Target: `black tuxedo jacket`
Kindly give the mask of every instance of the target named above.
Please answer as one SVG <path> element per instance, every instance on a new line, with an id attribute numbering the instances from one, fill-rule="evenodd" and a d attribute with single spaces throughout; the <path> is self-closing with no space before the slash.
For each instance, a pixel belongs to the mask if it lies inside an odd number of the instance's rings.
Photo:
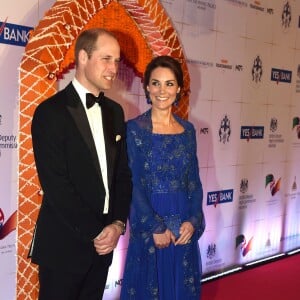
<path id="1" fill-rule="evenodd" d="M 31 130 L 35 161 L 38 175 L 44 195 L 37 221 L 29 255 L 33 263 L 57 269 L 62 269 L 72 272 L 85 272 L 89 267 L 93 258 L 100 259 L 107 265 L 111 264 L 112 254 L 101 256 L 97 255 L 93 244 L 93 240 L 105 226 L 115 220 L 120 220 L 126 223 L 131 196 L 131 178 L 127 160 L 124 114 L 120 105 L 106 97 L 101 104 L 104 135 L 106 147 L 108 182 L 110 194 L 109 212 L 107 216 L 103 215 L 105 191 L 96 149 L 85 111 L 79 96 L 71 83 L 66 88 L 40 104 L 34 113 Z"/>

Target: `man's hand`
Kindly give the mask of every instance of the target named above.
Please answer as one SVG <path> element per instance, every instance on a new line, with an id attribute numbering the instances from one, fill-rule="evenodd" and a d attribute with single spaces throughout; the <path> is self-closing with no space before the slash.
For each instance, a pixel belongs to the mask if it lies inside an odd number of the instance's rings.
<path id="1" fill-rule="evenodd" d="M 114 224 L 109 224 L 111 225 L 106 226 L 102 231 L 94 240 L 94 246 L 96 250 L 96 251 L 99 255 L 103 255 L 108 254 L 114 250 L 117 245 L 120 236 L 122 232 L 122 230 L 119 226 Z"/>

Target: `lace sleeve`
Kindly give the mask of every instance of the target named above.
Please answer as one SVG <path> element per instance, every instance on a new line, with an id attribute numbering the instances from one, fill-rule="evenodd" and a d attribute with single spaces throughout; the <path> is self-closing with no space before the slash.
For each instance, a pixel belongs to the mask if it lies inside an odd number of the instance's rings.
<path id="1" fill-rule="evenodd" d="M 205 227 L 205 220 L 202 207 L 203 203 L 203 192 L 202 185 L 199 174 L 199 169 L 198 165 L 197 152 L 195 130 L 193 126 L 190 132 L 191 156 L 191 164 L 189 169 L 188 182 L 188 194 L 190 206 L 189 207 L 189 212 L 190 216 L 189 221 L 192 223 L 198 234 L 199 239 L 204 231 Z"/>
<path id="2" fill-rule="evenodd" d="M 144 234 L 161 233 L 165 231 L 166 227 L 161 217 L 155 213 L 150 202 L 150 197 L 149 184 L 151 181 L 151 176 L 148 164 L 149 164 L 147 156 L 151 155 L 151 148 L 149 145 L 150 136 L 147 135 L 145 131 L 138 127 L 136 123 L 130 120 L 127 125 L 127 144 L 129 163 L 130 168 L 132 172 L 133 189 L 130 216 L 130 226 L 132 234 Z"/>

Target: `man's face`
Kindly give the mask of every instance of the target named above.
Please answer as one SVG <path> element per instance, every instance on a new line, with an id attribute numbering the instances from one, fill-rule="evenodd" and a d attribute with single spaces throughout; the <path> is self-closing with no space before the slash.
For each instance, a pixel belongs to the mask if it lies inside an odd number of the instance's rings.
<path id="1" fill-rule="evenodd" d="M 116 39 L 108 35 L 102 35 L 98 37 L 95 49 L 91 54 L 91 56 L 89 59 L 87 53 L 83 50 L 81 50 L 80 57 L 80 67 L 81 71 L 80 82 L 89 90 L 96 95 L 98 95 L 100 91 L 104 91 L 110 89 L 112 86 L 113 80 L 116 78 L 118 67 L 120 60 L 120 47 Z"/>

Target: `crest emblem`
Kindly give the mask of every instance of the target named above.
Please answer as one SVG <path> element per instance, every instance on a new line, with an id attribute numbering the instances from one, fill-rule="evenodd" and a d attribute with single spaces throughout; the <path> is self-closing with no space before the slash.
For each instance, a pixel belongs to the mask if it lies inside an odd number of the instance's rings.
<path id="1" fill-rule="evenodd" d="M 231 133 L 231 127 L 229 118 L 228 118 L 226 114 L 225 116 L 221 121 L 220 127 L 219 130 L 219 134 L 220 142 L 223 142 L 224 145 L 225 143 L 230 141 L 229 140 Z"/>
<path id="2" fill-rule="evenodd" d="M 216 244 L 214 243 L 210 243 L 212 244 L 208 245 L 207 252 L 207 258 L 212 259 L 216 254 Z"/>
<path id="3" fill-rule="evenodd" d="M 262 65 L 262 61 L 259 55 L 258 54 L 254 60 L 252 68 L 252 81 L 254 81 L 256 83 L 260 82 L 262 77 L 263 71 Z"/>
<path id="4" fill-rule="evenodd" d="M 271 118 L 270 125 L 270 129 L 273 133 L 274 132 L 276 131 L 278 126 L 278 122 L 276 118 Z"/>
<path id="5" fill-rule="evenodd" d="M 287 28 L 290 27 L 291 21 L 291 7 L 288 1 L 284 6 L 283 8 L 282 17 L 281 15 L 282 23 L 283 28 Z"/>
<path id="6" fill-rule="evenodd" d="M 242 180 L 241 178 L 240 187 L 240 192 L 244 194 L 245 193 L 248 191 L 248 179 L 244 178 Z"/>

